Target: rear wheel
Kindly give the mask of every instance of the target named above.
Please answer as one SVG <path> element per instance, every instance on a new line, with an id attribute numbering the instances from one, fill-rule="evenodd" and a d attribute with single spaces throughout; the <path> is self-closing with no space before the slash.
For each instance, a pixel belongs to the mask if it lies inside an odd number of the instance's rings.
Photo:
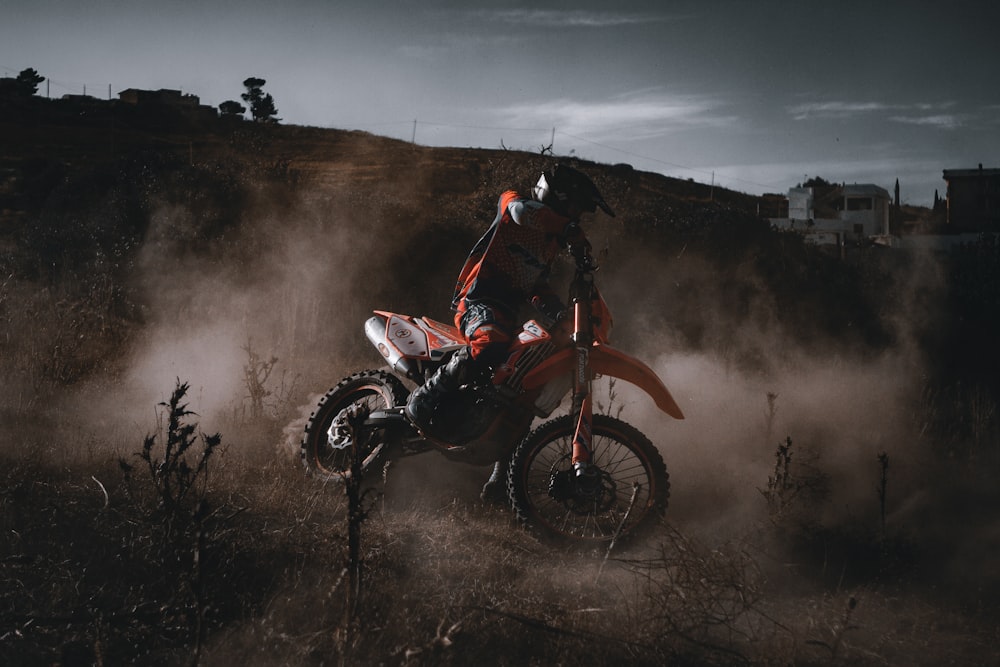
<path id="1" fill-rule="evenodd" d="M 508 493 L 519 519 L 553 537 L 598 542 L 631 537 L 654 525 L 666 510 L 669 494 L 669 478 L 662 456 L 645 435 L 624 422 L 605 415 L 595 415 L 593 425 L 593 446 L 592 461 L 584 478 L 575 476 L 571 459 L 575 422 L 569 415 L 542 424 L 525 438 L 515 451 L 508 476 Z"/>
<path id="2" fill-rule="evenodd" d="M 384 371 L 369 370 L 354 374 L 341 381 L 322 398 L 307 422 L 301 445 L 301 457 L 307 472 L 324 479 L 343 479 L 349 476 L 353 452 L 353 442 L 347 420 L 351 410 L 363 408 L 373 411 L 394 407 L 405 403 L 408 393 L 404 385 L 396 376 Z M 382 443 L 368 441 L 361 452 L 363 470 L 367 469 L 379 459 L 382 452 Z"/>

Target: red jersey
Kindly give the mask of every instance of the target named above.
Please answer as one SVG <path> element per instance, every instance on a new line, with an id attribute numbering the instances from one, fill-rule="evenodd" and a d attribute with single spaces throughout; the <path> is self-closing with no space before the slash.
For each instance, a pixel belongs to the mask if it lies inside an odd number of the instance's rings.
<path id="1" fill-rule="evenodd" d="M 544 310 L 545 305 L 562 303 L 548 285 L 548 278 L 553 261 L 565 244 L 571 220 L 558 214 L 549 207 L 535 200 L 524 198 L 514 191 L 506 191 L 499 198 L 497 214 L 489 229 L 477 243 L 467 259 L 459 275 L 453 299 L 453 306 L 458 308 L 461 301 L 466 300 L 481 302 L 505 308 L 512 315 L 521 304 L 538 296 Z M 555 312 L 544 312 L 549 316 L 554 316 Z"/>

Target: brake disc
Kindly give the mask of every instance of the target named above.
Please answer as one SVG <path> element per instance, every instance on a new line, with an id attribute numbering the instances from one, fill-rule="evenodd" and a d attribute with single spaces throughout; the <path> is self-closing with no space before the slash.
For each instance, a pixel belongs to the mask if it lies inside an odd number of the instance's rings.
<path id="1" fill-rule="evenodd" d="M 333 449 L 341 450 L 350 448 L 353 442 L 352 431 L 348 419 L 348 407 L 339 412 L 332 422 L 327 432 L 327 441 L 329 446 Z"/>

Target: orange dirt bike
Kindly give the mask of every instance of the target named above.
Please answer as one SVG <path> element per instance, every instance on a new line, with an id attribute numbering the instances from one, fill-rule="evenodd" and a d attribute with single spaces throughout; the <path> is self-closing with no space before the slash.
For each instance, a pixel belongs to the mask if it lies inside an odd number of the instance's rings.
<path id="1" fill-rule="evenodd" d="M 379 311 L 365 323 L 365 333 L 393 370 L 366 370 L 343 379 L 322 398 L 307 423 L 301 446 L 302 461 L 309 472 L 328 479 L 348 479 L 389 459 L 436 450 L 448 458 L 475 465 L 499 464 L 498 470 L 506 469 L 506 492 L 517 517 L 551 536 L 598 542 L 622 539 L 654 524 L 666 509 L 669 492 L 668 474 L 662 456 L 645 435 L 616 417 L 593 413 L 592 381 L 598 374 L 628 381 L 645 390 L 660 409 L 678 420 L 684 416 L 666 387 L 646 364 L 609 346 L 611 315 L 593 280 L 597 265 L 585 248 L 575 248 L 576 271 L 570 287 L 571 320 L 552 328 L 530 319 L 515 338 L 505 363 L 496 368 L 491 383 L 466 384 L 436 405 L 433 422 L 445 424 L 430 437 L 418 432 L 403 413 L 408 394 L 403 378 L 419 385 L 466 343 L 456 327 L 429 319 Z M 531 428 L 535 418 L 549 418 L 568 394 L 572 397 L 569 412 Z M 572 324 L 571 336 L 565 336 L 566 325 Z"/>

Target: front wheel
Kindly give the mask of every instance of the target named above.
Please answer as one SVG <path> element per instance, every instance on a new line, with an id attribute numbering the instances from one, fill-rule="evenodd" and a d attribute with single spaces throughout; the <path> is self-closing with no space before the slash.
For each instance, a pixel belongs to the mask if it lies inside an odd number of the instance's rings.
<path id="1" fill-rule="evenodd" d="M 339 480 L 349 476 L 354 449 L 354 444 L 348 420 L 351 411 L 359 408 L 368 409 L 372 411 L 391 408 L 405 403 L 408 394 L 402 382 L 395 376 L 384 371 L 370 370 L 357 373 L 342 380 L 323 397 L 308 420 L 301 443 L 301 457 L 307 472 L 323 479 Z M 362 457 L 362 469 L 367 470 L 381 455 L 382 443 L 368 441 L 362 444 L 363 450 L 357 453 Z"/>
<path id="2" fill-rule="evenodd" d="M 508 489 L 510 500 L 519 518 L 553 537 L 598 542 L 630 537 L 654 524 L 665 512 L 669 495 L 669 477 L 662 457 L 646 436 L 630 425 L 606 415 L 595 415 L 593 425 L 593 452 L 586 478 L 575 476 L 571 459 L 575 422 L 570 416 L 559 417 L 543 424 L 529 434 L 519 445 L 514 453 L 508 475 Z"/>

